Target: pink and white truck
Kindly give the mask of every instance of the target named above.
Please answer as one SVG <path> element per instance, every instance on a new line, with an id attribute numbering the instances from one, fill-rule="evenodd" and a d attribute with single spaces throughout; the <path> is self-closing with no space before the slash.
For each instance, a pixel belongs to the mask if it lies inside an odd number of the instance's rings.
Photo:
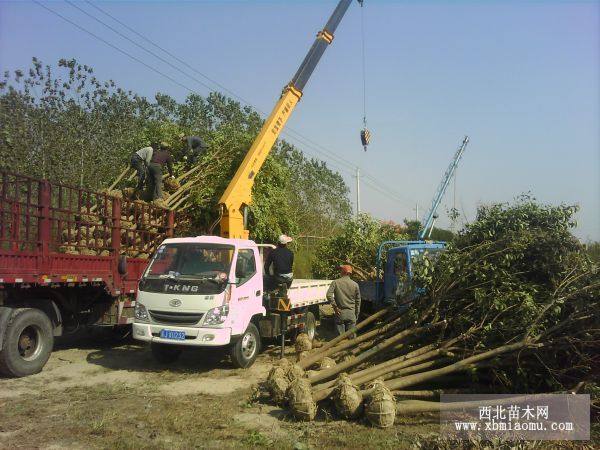
<path id="1" fill-rule="evenodd" d="M 133 328 L 134 339 L 149 342 L 155 358 L 162 362 L 175 361 L 186 346 L 205 347 L 229 347 L 232 363 L 237 367 L 248 367 L 253 364 L 261 348 L 261 339 L 281 337 L 282 329 L 289 329 L 293 333 L 303 330 L 312 338 L 319 318 L 319 305 L 326 302 L 326 293 L 331 282 L 326 280 L 294 280 L 285 297 L 265 293 L 265 280 L 262 258 L 263 254 L 271 250 L 273 246 L 260 246 L 250 240 L 224 238 L 212 236 L 201 236 L 192 238 L 168 238 L 159 246 L 139 283 Z"/>

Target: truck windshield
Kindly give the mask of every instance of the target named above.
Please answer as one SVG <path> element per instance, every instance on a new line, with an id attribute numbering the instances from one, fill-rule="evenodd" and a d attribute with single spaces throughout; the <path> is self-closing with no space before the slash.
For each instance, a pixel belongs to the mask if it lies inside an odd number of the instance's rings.
<path id="1" fill-rule="evenodd" d="M 431 262 L 435 262 L 439 257 L 443 249 L 439 248 L 420 248 L 422 249 L 411 250 L 411 261 L 413 265 L 418 264 L 425 258 L 431 261 Z"/>
<path id="2" fill-rule="evenodd" d="M 146 270 L 139 287 L 141 291 L 189 294 L 214 294 L 222 292 L 225 288 L 227 278 L 231 265 L 234 247 L 225 245 L 209 244 L 179 243 L 181 244 L 167 244 L 159 247 Z"/>
<path id="3" fill-rule="evenodd" d="M 396 298 L 402 303 L 413 300 L 415 294 L 419 293 L 412 284 L 412 279 L 414 272 L 419 266 L 426 259 L 433 263 L 439 258 L 442 248 L 414 248 L 409 250 L 410 256 L 410 261 L 411 265 L 410 272 L 408 267 L 406 253 L 402 252 L 397 254 L 394 260 L 394 273 L 396 277 L 396 284 L 395 288 L 396 294 Z"/>

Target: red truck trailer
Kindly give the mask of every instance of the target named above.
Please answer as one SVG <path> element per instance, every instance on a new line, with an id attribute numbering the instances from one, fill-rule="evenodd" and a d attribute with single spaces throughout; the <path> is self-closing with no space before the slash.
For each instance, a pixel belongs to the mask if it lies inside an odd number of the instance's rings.
<path id="1" fill-rule="evenodd" d="M 94 325 L 115 327 L 132 323 L 138 281 L 147 264 L 147 259 L 164 239 L 173 236 L 174 212 L 143 202 L 130 200 L 67 185 L 0 170 L 0 372 L 9 376 L 25 376 L 41 371 L 52 351 L 54 338 L 83 326 Z"/>

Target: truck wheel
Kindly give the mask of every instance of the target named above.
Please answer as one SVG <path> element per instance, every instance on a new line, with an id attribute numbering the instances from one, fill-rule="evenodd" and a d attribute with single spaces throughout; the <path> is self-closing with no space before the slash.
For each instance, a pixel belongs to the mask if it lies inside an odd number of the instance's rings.
<path id="1" fill-rule="evenodd" d="M 151 351 L 154 357 L 157 362 L 165 364 L 174 362 L 178 359 L 181 354 L 183 349 L 180 346 L 165 344 L 151 342 Z"/>
<path id="2" fill-rule="evenodd" d="M 310 340 L 313 341 L 315 337 L 316 333 L 316 319 L 314 313 L 310 311 L 308 311 L 305 315 L 304 328 L 303 332 L 307 334 Z"/>
<path id="3" fill-rule="evenodd" d="M 3 347 L 0 353 L 0 372 L 6 375 L 16 377 L 22 377 L 40 372 L 50 357 L 54 342 L 52 323 L 46 314 L 40 310 L 33 308 L 20 308 L 14 310 L 4 333 Z"/>
<path id="4" fill-rule="evenodd" d="M 258 330 L 254 324 L 250 323 L 244 333 L 238 341 L 231 346 L 230 355 L 233 365 L 237 368 L 246 368 L 251 366 L 257 358 L 261 345 L 261 338 Z"/>

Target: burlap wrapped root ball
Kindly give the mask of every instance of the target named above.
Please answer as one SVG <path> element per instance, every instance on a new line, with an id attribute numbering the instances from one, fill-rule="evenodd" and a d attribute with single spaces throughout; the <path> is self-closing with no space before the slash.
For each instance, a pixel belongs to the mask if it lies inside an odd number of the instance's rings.
<path id="1" fill-rule="evenodd" d="M 137 195 L 136 190 L 135 188 L 127 187 L 129 188 L 125 188 L 121 191 L 122 193 L 122 197 L 126 199 L 132 200 L 136 198 Z"/>
<path id="2" fill-rule="evenodd" d="M 309 337 L 306 333 L 300 333 L 297 337 L 295 343 L 295 349 L 298 354 L 302 352 L 306 352 L 311 350 L 312 348 L 312 343 Z"/>
<path id="3" fill-rule="evenodd" d="M 302 351 L 296 354 L 296 361 L 298 361 L 298 362 L 307 357 L 310 353 L 307 351 Z"/>
<path id="4" fill-rule="evenodd" d="M 305 371 L 299 366 L 295 364 L 291 364 L 287 365 L 285 371 L 286 371 L 286 375 L 289 381 L 291 382 L 297 379 L 301 379 L 305 378 Z"/>
<path id="5" fill-rule="evenodd" d="M 336 409 L 340 416 L 346 419 L 357 419 L 361 414 L 363 409 L 362 400 L 362 396 L 358 388 L 354 385 L 349 377 L 345 374 L 341 374 L 336 381 L 336 384 L 332 395 Z"/>
<path id="6" fill-rule="evenodd" d="M 284 368 L 280 366 L 274 366 L 271 370 L 267 378 L 266 387 L 270 395 L 272 400 L 277 404 L 284 404 L 286 399 L 286 392 L 289 386 L 290 382 L 286 375 Z"/>
<path id="7" fill-rule="evenodd" d="M 306 379 L 298 378 L 289 385 L 286 395 L 291 413 L 297 419 L 303 421 L 311 421 L 315 419 L 317 408 L 315 401 L 313 401 L 310 383 Z"/>
<path id="8" fill-rule="evenodd" d="M 393 426 L 396 414 L 396 406 L 394 396 L 382 380 L 376 380 L 372 386 L 373 391 L 366 402 L 365 409 L 365 414 L 370 424 L 379 428 L 387 428 Z"/>
<path id="9" fill-rule="evenodd" d="M 172 178 L 166 178 L 163 183 L 164 187 L 167 192 L 172 193 L 176 192 L 181 186 L 179 182 L 176 179 Z"/>
<path id="10" fill-rule="evenodd" d="M 267 378 L 266 386 L 274 402 L 278 404 L 285 404 L 286 398 L 286 392 L 291 382 L 297 379 L 301 379 L 305 378 L 305 371 L 297 365 L 284 358 L 277 363 L 271 370 Z"/>
<path id="11" fill-rule="evenodd" d="M 335 366 L 336 366 L 336 361 L 329 357 L 323 357 L 318 364 L 319 370 L 323 370 L 331 368 Z"/>
<path id="12" fill-rule="evenodd" d="M 114 190 L 104 189 L 100 191 L 100 193 L 105 194 L 112 197 L 119 198 L 123 198 L 123 194 L 122 191 L 118 190 Z"/>

